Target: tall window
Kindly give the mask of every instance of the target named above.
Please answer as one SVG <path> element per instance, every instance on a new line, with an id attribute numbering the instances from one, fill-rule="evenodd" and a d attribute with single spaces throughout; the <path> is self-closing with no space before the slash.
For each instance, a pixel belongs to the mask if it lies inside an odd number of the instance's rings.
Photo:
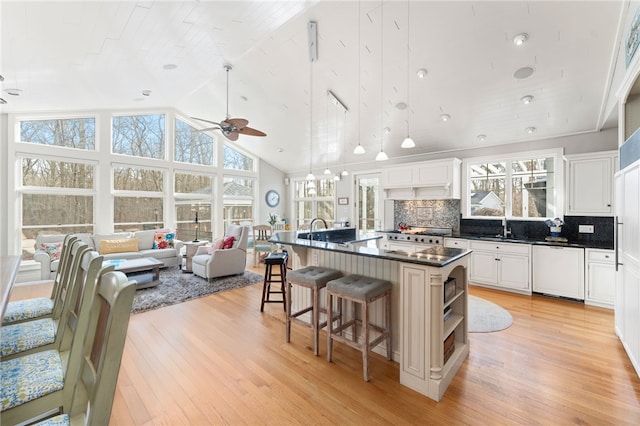
<path id="1" fill-rule="evenodd" d="M 212 235 L 212 193 L 213 177 L 210 175 L 205 175 L 183 172 L 175 172 L 174 183 L 176 197 L 175 206 L 178 238 L 187 241 L 187 240 L 204 239 L 210 240 Z"/>
<path id="2" fill-rule="evenodd" d="M 71 148 L 89 150 L 95 150 L 95 118 L 71 118 L 69 119 L 27 120 L 20 122 L 20 141 L 30 143 Z"/>
<path id="3" fill-rule="evenodd" d="M 468 180 L 467 209 L 468 216 L 475 217 L 504 216 L 516 218 L 553 218 L 559 214 L 557 208 L 558 168 L 559 164 L 554 154 L 533 157 L 527 156 L 510 159 L 503 159 L 499 161 L 466 161 Z"/>
<path id="4" fill-rule="evenodd" d="M 112 152 L 118 154 L 159 159 L 165 159 L 165 114 L 150 115 L 114 116 L 112 120 Z"/>
<path id="5" fill-rule="evenodd" d="M 316 187 L 316 195 L 310 195 L 305 180 L 299 180 L 295 181 L 295 193 L 294 197 L 295 221 L 297 229 L 303 228 L 309 224 L 313 218 L 318 217 L 324 219 L 327 223 L 328 228 L 332 226 L 335 219 L 335 182 L 332 177 L 327 179 L 318 179 L 315 181 Z"/>
<path id="6" fill-rule="evenodd" d="M 223 219 L 225 230 L 228 224 L 240 224 L 244 222 L 252 221 L 253 217 L 254 189 L 255 180 L 251 178 L 225 176 L 223 180 Z"/>
<path id="7" fill-rule="evenodd" d="M 94 219 L 94 183 L 95 165 L 91 164 L 68 161 L 60 161 L 44 158 L 25 157 L 21 159 L 21 173 L 22 215 L 23 260 L 33 260 L 33 243 L 39 232 L 50 234 L 56 233 L 92 232 Z"/>
<path id="8" fill-rule="evenodd" d="M 255 171 L 255 164 L 254 159 L 240 152 L 225 144 L 223 150 L 223 168 L 226 169 L 238 170 L 251 171 Z"/>
<path id="9" fill-rule="evenodd" d="M 164 187 L 163 180 L 164 172 L 156 170 L 123 166 L 115 166 L 113 170 L 114 194 L 114 227 L 116 231 L 133 231 L 145 229 L 155 229 L 163 227 L 163 213 Z"/>
<path id="10" fill-rule="evenodd" d="M 194 128 L 179 119 L 175 119 L 175 161 L 194 164 L 210 165 L 214 165 L 214 139 L 210 136 L 203 132 L 199 132 Z"/>

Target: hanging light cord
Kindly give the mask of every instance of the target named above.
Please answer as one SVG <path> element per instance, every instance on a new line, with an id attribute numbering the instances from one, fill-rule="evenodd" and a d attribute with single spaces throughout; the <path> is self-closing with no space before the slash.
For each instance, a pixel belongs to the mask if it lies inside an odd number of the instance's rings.
<path id="1" fill-rule="evenodd" d="M 309 170 L 309 174 L 312 175 L 312 156 L 313 136 L 312 138 L 313 130 L 313 112 L 312 114 L 313 106 L 313 62 L 314 62 L 312 58 L 310 69 L 310 90 L 309 95 L 310 109 L 309 107 L 310 115 L 309 125 L 310 137 Z"/>
<path id="2" fill-rule="evenodd" d="M 410 0 L 407 0 L 407 119 L 406 123 L 407 127 L 407 138 L 410 138 L 409 120 L 410 114 L 410 89 L 409 85 L 410 79 L 410 74 L 409 70 L 410 62 Z"/>
<path id="3" fill-rule="evenodd" d="M 384 115 L 384 108 L 383 97 L 384 99 L 383 90 L 383 79 L 384 75 L 383 70 L 383 54 L 384 50 L 383 23 L 383 0 L 381 0 L 381 11 L 380 26 L 381 30 L 380 57 L 380 69 L 381 75 L 380 84 L 381 114 L 381 129 L 380 140 L 381 138 L 380 147 L 380 151 L 383 152 Z"/>

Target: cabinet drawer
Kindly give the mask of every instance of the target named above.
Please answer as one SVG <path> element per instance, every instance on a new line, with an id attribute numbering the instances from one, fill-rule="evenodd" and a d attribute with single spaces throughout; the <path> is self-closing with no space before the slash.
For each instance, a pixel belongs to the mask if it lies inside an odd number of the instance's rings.
<path id="1" fill-rule="evenodd" d="M 469 242 L 468 240 L 453 238 L 445 238 L 444 242 L 444 246 L 446 247 L 464 249 L 468 249 L 469 247 Z"/>
<path id="2" fill-rule="evenodd" d="M 614 263 L 614 251 L 610 250 L 587 249 L 587 261 L 593 261 L 610 263 Z"/>
<path id="3" fill-rule="evenodd" d="M 527 255 L 529 254 L 529 244 L 510 243 L 479 241 L 470 241 L 470 249 L 473 250 L 505 252 L 507 253 Z"/>

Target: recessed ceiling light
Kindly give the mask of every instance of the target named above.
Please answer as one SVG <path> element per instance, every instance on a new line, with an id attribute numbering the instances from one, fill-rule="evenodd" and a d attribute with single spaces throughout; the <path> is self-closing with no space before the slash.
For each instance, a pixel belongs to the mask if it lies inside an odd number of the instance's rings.
<path id="1" fill-rule="evenodd" d="M 399 110 L 405 110 L 407 108 L 407 104 L 403 102 L 400 102 L 396 104 L 396 108 Z"/>
<path id="2" fill-rule="evenodd" d="M 22 91 L 21 89 L 13 88 L 8 88 L 10 89 L 5 89 L 5 92 L 10 95 L 14 96 L 18 96 L 20 95 Z"/>
<path id="3" fill-rule="evenodd" d="M 417 77 L 421 79 L 425 78 L 429 71 L 423 68 L 417 70 Z"/>
<path id="4" fill-rule="evenodd" d="M 177 68 L 178 66 L 175 64 L 165 64 L 164 66 L 163 64 L 163 69 L 168 70 L 173 70 Z"/>
<path id="5" fill-rule="evenodd" d="M 525 129 L 528 134 L 531 134 L 535 132 L 536 130 L 536 128 L 534 127 L 528 127 Z"/>
<path id="6" fill-rule="evenodd" d="M 519 69 L 514 72 L 514 78 L 519 79 L 525 79 L 531 76 L 534 72 L 534 68 L 530 66 L 526 66 L 528 67 L 523 67 Z"/>
<path id="7" fill-rule="evenodd" d="M 440 118 L 441 118 L 441 121 L 446 122 L 450 120 L 451 118 L 452 117 L 448 114 L 442 114 Z"/>
<path id="8" fill-rule="evenodd" d="M 485 141 L 487 136 L 484 134 L 481 134 L 477 135 L 477 137 L 480 142 L 484 142 Z"/>
<path id="9" fill-rule="evenodd" d="M 528 104 L 532 102 L 534 98 L 532 95 L 526 95 L 521 98 L 521 102 L 524 104 Z"/>
<path id="10" fill-rule="evenodd" d="M 528 39 L 528 34 L 526 33 L 522 33 L 518 34 L 514 37 L 513 42 L 516 46 L 520 46 L 524 44 Z"/>
<path id="11" fill-rule="evenodd" d="M 279 147 L 275 149 L 277 150 L 276 151 L 279 153 L 283 152 L 283 148 Z"/>
<path id="12" fill-rule="evenodd" d="M 389 127 L 385 127 L 384 129 L 384 133 L 387 134 L 388 134 L 392 131 L 391 130 Z"/>

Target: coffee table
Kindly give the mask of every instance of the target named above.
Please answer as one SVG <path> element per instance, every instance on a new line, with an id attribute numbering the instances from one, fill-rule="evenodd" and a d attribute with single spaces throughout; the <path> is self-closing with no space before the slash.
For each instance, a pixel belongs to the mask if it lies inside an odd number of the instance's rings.
<path id="1" fill-rule="evenodd" d="M 106 260 L 103 264 L 111 264 L 115 265 L 115 270 L 123 272 L 131 280 L 135 280 L 137 289 L 152 287 L 156 286 L 161 283 L 159 276 L 159 271 L 161 267 L 164 267 L 164 263 L 152 257 L 146 258 L 131 259 L 119 260 Z"/>

